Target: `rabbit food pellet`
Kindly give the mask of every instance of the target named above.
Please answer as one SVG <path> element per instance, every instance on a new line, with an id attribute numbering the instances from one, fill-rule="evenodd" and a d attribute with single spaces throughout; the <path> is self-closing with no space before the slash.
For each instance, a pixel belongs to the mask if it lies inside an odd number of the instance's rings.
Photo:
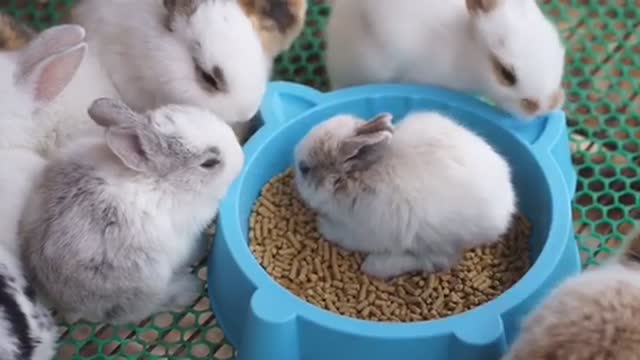
<path id="1" fill-rule="evenodd" d="M 251 250 L 268 273 L 282 285 L 299 297 L 321 308 L 347 316 L 368 320 L 404 322 L 421 321 L 444 317 L 465 311 L 489 301 L 505 291 L 521 278 L 529 268 L 528 241 L 530 226 L 527 220 L 521 215 L 516 216 L 509 232 L 496 244 L 468 250 L 459 264 L 448 273 L 406 275 L 386 282 L 364 275 L 359 269 L 364 257 L 362 254 L 348 252 L 322 239 L 315 227 L 315 216 L 303 204 L 295 194 L 292 170 L 288 171 L 274 178 L 264 187 L 250 218 L 250 232 Z"/>

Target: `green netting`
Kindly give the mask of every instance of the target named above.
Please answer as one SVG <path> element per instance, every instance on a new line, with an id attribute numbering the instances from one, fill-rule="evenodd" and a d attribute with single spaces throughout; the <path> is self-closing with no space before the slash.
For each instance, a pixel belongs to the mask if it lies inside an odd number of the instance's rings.
<path id="1" fill-rule="evenodd" d="M 542 7 L 556 21 L 566 42 L 568 51 L 566 73 L 567 103 L 565 107 L 571 129 L 573 160 L 579 175 L 579 184 L 574 204 L 573 219 L 584 266 L 596 265 L 619 247 L 623 238 L 630 230 L 634 219 L 640 218 L 639 196 L 640 192 L 640 120 L 638 95 L 640 90 L 640 43 L 637 35 L 640 19 L 637 2 L 629 0 L 569 0 L 555 1 L 545 0 Z M 232 359 L 234 354 L 210 310 L 205 291 L 193 309 L 177 314 L 161 314 L 140 324 L 116 328 L 90 324 L 63 325 L 64 334 L 57 359 L 102 359 L 143 358 Z M 323 0 L 309 0 L 307 27 L 289 52 L 279 57 L 275 74 L 277 78 L 304 83 L 322 89 L 327 86 L 322 60 L 322 30 L 330 10 Z M 60 21 L 73 0 L 0 0 L 0 8 L 40 29 Z M 206 274 L 205 267 L 201 267 L 199 273 L 204 280 Z"/>

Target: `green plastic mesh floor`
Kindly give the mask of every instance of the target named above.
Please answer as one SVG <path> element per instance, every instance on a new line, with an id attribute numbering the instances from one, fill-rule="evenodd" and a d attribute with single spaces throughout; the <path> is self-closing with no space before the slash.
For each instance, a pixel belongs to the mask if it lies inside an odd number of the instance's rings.
<path id="1" fill-rule="evenodd" d="M 584 266 L 596 265 L 619 247 L 623 238 L 630 230 L 634 220 L 640 218 L 639 196 L 640 192 L 640 60 L 640 13 L 638 0 L 545 0 L 542 5 L 558 24 L 568 47 L 566 78 L 568 101 L 565 107 L 572 132 L 573 161 L 579 175 L 579 183 L 574 205 L 573 218 Z M 135 326 L 113 328 L 90 324 L 66 325 L 57 359 L 158 359 L 162 358 L 211 359 L 232 359 L 235 355 L 210 309 L 204 290 L 202 297 L 193 308 L 182 313 L 162 314 Z M 306 29 L 290 51 L 279 58 L 276 73 L 277 78 L 299 82 L 325 89 L 327 85 L 322 60 L 322 30 L 330 10 L 323 0 L 310 0 Z M 0 8 L 40 29 L 60 21 L 73 0 L 0 0 Z M 203 266 L 198 272 L 204 280 L 206 272 Z"/>

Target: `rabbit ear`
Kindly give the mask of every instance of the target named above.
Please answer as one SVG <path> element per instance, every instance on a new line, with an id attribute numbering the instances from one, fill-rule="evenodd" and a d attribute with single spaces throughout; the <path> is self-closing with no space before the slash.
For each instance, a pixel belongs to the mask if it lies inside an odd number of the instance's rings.
<path id="1" fill-rule="evenodd" d="M 382 113 L 374 117 L 356 129 L 355 134 L 343 140 L 340 146 L 340 151 L 342 162 L 350 162 L 352 166 L 361 169 L 365 169 L 378 160 L 382 155 L 386 146 L 392 137 L 393 127 L 391 123 L 392 115 L 387 113 Z"/>
<path id="2" fill-rule="evenodd" d="M 34 66 L 52 55 L 65 51 L 83 43 L 86 33 L 85 29 L 78 25 L 58 25 L 45 30 L 38 35 L 20 52 L 18 68 L 23 74 L 29 72 Z"/>
<path id="3" fill-rule="evenodd" d="M 106 98 L 99 98 L 94 101 L 89 108 L 88 111 L 89 116 L 99 125 L 103 127 L 124 126 L 135 124 L 142 115 L 136 113 L 132 110 L 121 100 Z"/>
<path id="4" fill-rule="evenodd" d="M 466 0 L 466 4 L 468 11 L 472 16 L 481 13 L 488 13 L 492 11 L 499 6 L 502 1 L 510 1 L 508 0 Z"/>
<path id="5" fill-rule="evenodd" d="M 169 31 L 174 31 L 174 23 L 177 16 L 182 16 L 188 18 L 192 16 L 197 10 L 200 5 L 204 0 L 163 0 L 163 4 L 168 13 L 168 16 L 166 22 L 166 26 Z"/>
<path id="6" fill-rule="evenodd" d="M 111 150 L 123 163 L 126 166 L 133 170 L 140 172 L 145 172 L 150 169 L 151 161 L 146 150 L 145 149 L 141 138 L 139 134 L 135 129 L 128 127 L 112 127 L 106 133 L 106 143 Z"/>
<path id="7" fill-rule="evenodd" d="M 73 78 L 82 62 L 87 50 L 87 46 L 84 42 L 65 51 L 54 54 L 40 61 L 34 62 L 33 65 L 25 66 L 25 64 L 31 63 L 32 59 L 28 57 L 25 59 L 27 62 L 19 64 L 16 79 L 16 84 L 27 89 L 36 103 L 36 107 L 41 107 L 49 103 L 59 95 Z"/>

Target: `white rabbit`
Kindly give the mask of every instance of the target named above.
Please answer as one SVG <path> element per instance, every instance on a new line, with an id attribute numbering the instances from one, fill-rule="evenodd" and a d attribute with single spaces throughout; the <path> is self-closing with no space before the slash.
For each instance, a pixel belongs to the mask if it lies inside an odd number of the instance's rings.
<path id="1" fill-rule="evenodd" d="M 97 99 L 88 111 L 96 123 L 107 129 L 104 137 L 88 137 L 74 142 L 49 163 L 27 204 L 20 227 L 25 243 L 24 257 L 28 268 L 35 278 L 34 285 L 51 301 L 69 322 L 83 318 L 90 321 L 116 324 L 139 321 L 156 312 L 181 309 L 191 304 L 201 291 L 201 284 L 197 277 L 189 272 L 189 265 L 206 254 L 207 243 L 199 236 L 217 213 L 218 205 L 232 182 L 240 172 L 244 161 L 242 149 L 229 125 L 208 110 L 184 105 L 169 105 L 144 113 L 133 112 L 123 102 L 109 99 Z"/>
<path id="2" fill-rule="evenodd" d="M 0 245 L 0 340 L 0 358 L 5 359 L 20 359 L 49 360 L 54 356 L 58 333 L 50 313 L 36 297 L 25 277 L 19 258 L 21 244 L 18 229 L 19 220 L 27 198 L 41 175 L 46 162 L 37 152 L 45 137 L 45 130 L 34 115 L 54 101 L 68 84 L 80 65 L 87 50 L 87 45 L 83 42 L 84 30 L 78 26 L 65 25 L 50 28 L 16 50 L 0 52 L 0 141 L 0 218 L 0 225 L 3 235 Z"/>
<path id="3" fill-rule="evenodd" d="M 534 0 L 398 0 L 391 2 L 384 0 L 353 1 L 349 0 L 333 0 L 333 6 L 326 32 L 327 40 L 326 60 L 329 77 L 333 87 L 338 88 L 366 83 L 391 82 L 424 83 L 483 95 L 496 102 L 499 107 L 523 119 L 530 119 L 561 107 L 564 102 L 564 93 L 561 82 L 563 74 L 565 50 L 554 24 L 546 18 Z"/>
<path id="4" fill-rule="evenodd" d="M 553 290 L 537 309 L 524 320 L 520 334 L 503 360 L 541 360 L 552 359 L 585 360 L 603 359 L 610 360 L 640 360 L 640 326 L 637 321 L 640 311 L 640 232 L 636 231 L 628 239 L 620 256 L 616 256 L 599 267 L 587 269 L 582 273 L 566 280 Z"/>
<path id="5" fill-rule="evenodd" d="M 181 104 L 199 106 L 213 111 L 235 128 L 240 139 L 245 139 L 252 117 L 257 113 L 271 72 L 272 60 L 263 47 L 251 21 L 237 1 L 217 0 L 110 0 L 83 0 L 72 11 L 72 21 L 86 27 L 88 34 L 88 43 L 98 51 L 100 60 L 123 99 L 134 111 L 146 111 L 168 104 Z"/>
<path id="6" fill-rule="evenodd" d="M 315 126 L 295 149 L 295 180 L 297 189 L 305 203 L 318 213 L 318 230 L 327 239 L 348 250 L 368 253 L 361 269 L 367 274 L 382 278 L 388 278 L 412 271 L 444 271 L 455 265 L 464 249 L 492 242 L 508 229 L 515 211 L 515 197 L 509 165 L 493 148 L 480 137 L 438 113 L 426 112 L 408 115 L 394 130 L 390 114 L 380 114 L 368 122 L 350 115 L 339 115 Z"/>

